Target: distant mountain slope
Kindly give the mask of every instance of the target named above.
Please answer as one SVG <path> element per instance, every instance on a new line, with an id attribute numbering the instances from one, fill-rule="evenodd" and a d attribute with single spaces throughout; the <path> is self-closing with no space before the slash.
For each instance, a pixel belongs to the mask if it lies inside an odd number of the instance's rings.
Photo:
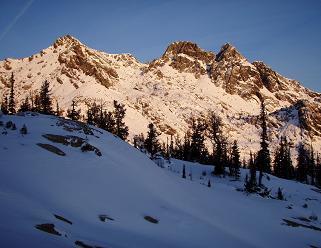
<path id="1" fill-rule="evenodd" d="M 140 152 L 118 138 L 102 130 L 52 116 L 27 114 L 23 116 L 1 116 L 0 120 L 3 124 L 0 128 L 0 219 L 0 247 L 107 247 L 111 248 L 156 247 L 180 248 L 213 247 L 318 247 L 321 243 L 321 201 L 320 192 L 311 186 L 270 176 L 270 181 L 264 176 L 264 182 L 275 196 L 278 187 L 282 188 L 287 201 L 263 198 L 255 195 L 248 196 L 236 190 L 242 187 L 246 170 L 242 170 L 241 181 L 231 181 L 227 178 L 210 177 L 212 167 L 174 160 L 172 164 L 166 164 L 164 169 L 160 168 Z M 193 180 L 181 178 L 182 163 L 186 165 L 187 175 L 191 173 Z M 25 124 L 29 134 L 21 135 L 18 130 Z M 5 127 L 10 120 L 16 125 L 16 131 Z M 211 189 L 205 185 L 210 178 L 212 185 Z M 316 221 L 313 216 L 320 217 Z"/>
<path id="2" fill-rule="evenodd" d="M 244 155 L 248 155 L 251 150 L 256 151 L 258 147 L 260 130 L 257 124 L 257 117 L 259 113 L 260 100 L 264 98 L 269 114 L 269 130 L 273 148 L 282 134 L 287 135 L 294 147 L 301 141 L 313 144 L 317 150 L 321 148 L 321 95 L 305 88 L 296 81 L 284 77 L 274 71 L 262 62 L 256 62 L 250 63 L 236 48 L 229 44 L 225 44 L 217 54 L 202 49 L 192 42 L 177 42 L 170 44 L 163 55 L 149 63 L 145 64 L 138 61 L 130 54 L 109 54 L 89 48 L 73 37 L 68 35 L 58 39 L 52 46 L 28 58 L 18 59 L 10 59 L 0 62 L 0 89 L 8 92 L 8 80 L 12 72 L 15 76 L 17 96 L 20 102 L 28 95 L 39 89 L 43 81 L 47 79 L 51 84 L 53 96 L 64 110 L 70 107 L 72 100 L 76 100 L 85 114 L 87 108 L 86 105 L 95 100 L 104 103 L 107 108 L 111 108 L 114 99 L 125 104 L 127 109 L 126 121 L 129 126 L 131 138 L 134 134 L 145 133 L 148 122 L 154 122 L 163 133 L 163 140 L 165 135 L 178 134 L 182 135 L 186 130 L 191 116 L 205 115 L 208 110 L 213 110 L 223 118 L 227 135 L 231 140 L 238 139 Z"/>

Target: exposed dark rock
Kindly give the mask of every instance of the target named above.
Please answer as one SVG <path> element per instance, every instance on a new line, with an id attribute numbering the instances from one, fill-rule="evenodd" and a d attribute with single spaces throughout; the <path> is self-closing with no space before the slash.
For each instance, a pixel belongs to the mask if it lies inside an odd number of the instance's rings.
<path id="1" fill-rule="evenodd" d="M 113 221 L 115 220 L 107 215 L 103 214 L 102 214 L 98 216 L 99 218 L 102 222 L 106 222 L 108 220 Z"/>
<path id="2" fill-rule="evenodd" d="M 286 219 L 283 219 L 284 223 L 283 224 L 288 226 L 295 227 L 302 227 L 317 231 L 321 231 L 321 228 L 311 225 L 303 224 L 290 220 Z"/>
<path id="3" fill-rule="evenodd" d="M 69 224 L 72 225 L 72 222 L 65 218 L 61 216 L 54 214 L 54 217 Z"/>
<path id="4" fill-rule="evenodd" d="M 61 234 L 56 230 L 55 229 L 55 225 L 53 224 L 48 223 L 44 224 L 40 224 L 35 226 L 36 229 L 46 232 L 50 234 L 57 235 L 57 236 L 61 236 Z"/>
<path id="5" fill-rule="evenodd" d="M 60 156 L 64 156 L 66 155 L 63 151 L 58 148 L 54 146 L 49 144 L 37 143 L 38 146 L 44 149 Z"/>
<path id="6" fill-rule="evenodd" d="M 154 224 L 158 224 L 159 222 L 160 221 L 150 216 L 144 216 L 144 219 L 149 222 Z"/>

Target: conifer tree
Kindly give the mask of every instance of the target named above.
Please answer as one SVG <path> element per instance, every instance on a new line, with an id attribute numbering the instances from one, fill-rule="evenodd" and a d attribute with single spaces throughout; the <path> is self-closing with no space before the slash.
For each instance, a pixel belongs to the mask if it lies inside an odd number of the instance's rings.
<path id="1" fill-rule="evenodd" d="M 128 126 L 126 126 L 124 122 L 124 118 L 126 113 L 126 110 L 124 105 L 119 103 L 116 101 L 114 101 L 114 111 L 113 113 L 115 121 L 115 134 L 123 140 L 126 140 L 128 136 Z"/>
<path id="2" fill-rule="evenodd" d="M 104 111 L 103 114 L 103 129 L 105 129 L 105 130 L 118 136 L 116 130 L 116 124 L 113 113 L 109 111 Z"/>
<path id="3" fill-rule="evenodd" d="M 60 116 L 61 114 L 60 107 L 59 106 L 58 99 L 56 102 L 56 109 L 55 114 L 56 116 Z"/>
<path id="4" fill-rule="evenodd" d="M 19 111 L 20 112 L 22 112 L 31 111 L 31 107 L 29 101 L 29 97 L 26 97 L 24 101 L 21 105 Z"/>
<path id="5" fill-rule="evenodd" d="M 153 123 L 150 123 L 148 126 L 148 131 L 147 136 L 145 140 L 145 149 L 150 153 L 152 160 L 156 154 L 160 149 L 160 145 L 158 140 L 158 136 L 159 134 L 156 129 Z"/>
<path id="6" fill-rule="evenodd" d="M 316 165 L 316 186 L 320 188 L 321 188 L 321 160 L 319 154 L 317 154 Z"/>
<path id="7" fill-rule="evenodd" d="M 52 105 L 51 95 L 49 87 L 49 81 L 45 80 L 40 89 L 39 97 L 40 111 L 39 111 L 40 113 L 48 115 L 53 114 Z"/>
<path id="8" fill-rule="evenodd" d="M 222 121 L 220 117 L 213 112 L 209 112 L 208 117 L 208 125 L 207 123 L 208 129 L 208 135 L 213 146 L 213 162 L 215 166 L 214 173 L 216 175 L 221 175 L 225 173 L 225 164 L 227 156 L 227 144 L 226 139 L 223 135 L 222 130 Z"/>
<path id="9" fill-rule="evenodd" d="M 1 105 L 1 109 L 2 113 L 6 115 L 9 114 L 8 105 L 8 97 L 5 95 L 3 98 Z"/>
<path id="10" fill-rule="evenodd" d="M 183 160 L 185 160 L 190 161 L 191 159 L 191 136 L 189 130 L 185 133 L 184 138 L 183 149 L 182 154 Z"/>
<path id="11" fill-rule="evenodd" d="M 281 137 L 281 140 L 279 146 L 276 150 L 274 160 L 274 175 L 278 177 L 288 179 L 292 179 L 294 175 L 294 169 L 292 163 L 290 149 L 289 143 L 287 141 L 286 137 Z"/>
<path id="12" fill-rule="evenodd" d="M 277 199 L 280 200 L 284 200 L 284 197 L 281 189 L 279 186 L 277 194 Z"/>
<path id="13" fill-rule="evenodd" d="M 21 127 L 20 132 L 22 135 L 26 135 L 28 133 L 26 125 L 24 124 L 22 128 Z"/>
<path id="14" fill-rule="evenodd" d="M 93 102 L 92 104 L 88 106 L 87 115 L 87 123 L 90 125 L 94 125 L 98 126 L 99 124 L 99 118 L 100 114 L 99 113 L 101 112 L 100 107 L 95 103 L 97 102 Z"/>
<path id="15" fill-rule="evenodd" d="M 308 168 L 307 174 L 309 175 L 310 179 L 310 183 L 311 185 L 315 185 L 315 171 L 316 163 L 314 155 L 314 150 L 311 144 L 309 152 L 308 166 L 307 170 Z"/>
<path id="16" fill-rule="evenodd" d="M 231 176 L 236 177 L 234 178 L 238 180 L 240 177 L 240 165 L 241 167 L 240 156 L 239 150 L 236 139 L 235 139 L 232 147 L 231 162 L 231 167 L 232 171 L 231 172 Z"/>
<path id="17" fill-rule="evenodd" d="M 257 186 L 256 171 L 256 165 L 254 161 L 252 152 L 250 152 L 249 168 L 250 172 L 250 179 L 249 181 L 251 185 L 251 187 L 255 187 Z"/>
<path id="18" fill-rule="evenodd" d="M 80 109 L 76 110 L 76 104 L 74 100 L 72 102 L 72 108 L 67 110 L 67 117 L 73 120 L 79 120 L 80 118 Z"/>
<path id="19" fill-rule="evenodd" d="M 298 181 L 302 182 L 307 183 L 307 175 L 308 165 L 309 161 L 308 152 L 304 146 L 303 144 L 300 144 L 298 149 L 297 166 L 296 177 Z"/>
<path id="20" fill-rule="evenodd" d="M 34 97 L 34 105 L 33 103 L 34 107 L 33 106 L 32 111 L 37 112 L 41 112 L 41 103 L 40 96 L 39 94 L 35 94 Z"/>
<path id="21" fill-rule="evenodd" d="M 200 119 L 196 120 L 195 118 L 192 118 L 191 127 L 191 145 L 190 143 L 191 149 L 191 157 L 192 161 L 196 161 L 201 162 L 202 158 L 202 153 L 205 148 L 205 140 L 204 131 L 206 130 L 206 126 L 204 122 Z"/>
<path id="22" fill-rule="evenodd" d="M 183 165 L 182 178 L 186 179 L 186 172 L 185 165 Z"/>
<path id="23" fill-rule="evenodd" d="M 208 182 L 207 186 L 210 187 L 211 187 L 211 181 L 209 179 Z"/>
<path id="24" fill-rule="evenodd" d="M 15 100 L 14 85 L 15 81 L 13 73 L 12 74 L 10 80 L 10 92 L 9 97 L 8 110 L 9 114 L 15 114 L 16 112 L 16 108 L 15 110 L 16 105 Z"/>
<path id="25" fill-rule="evenodd" d="M 261 140 L 260 144 L 261 148 L 258 153 L 256 162 L 260 173 L 259 176 L 259 186 L 263 186 L 262 185 L 263 172 L 271 173 L 271 169 L 270 162 L 271 164 L 270 154 L 268 146 L 267 124 L 267 119 L 264 101 L 262 99 L 261 103 L 261 107 L 260 122 L 262 131 L 261 134 Z"/>

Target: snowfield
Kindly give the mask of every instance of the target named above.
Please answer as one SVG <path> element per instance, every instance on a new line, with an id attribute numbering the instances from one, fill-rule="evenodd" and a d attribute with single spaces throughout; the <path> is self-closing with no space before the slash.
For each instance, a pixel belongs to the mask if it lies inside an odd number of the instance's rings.
<path id="1" fill-rule="evenodd" d="M 264 184 L 271 189 L 271 195 L 275 197 L 278 187 L 282 187 L 286 200 L 282 201 L 270 198 L 263 198 L 257 195 L 246 195 L 242 190 L 247 169 L 241 170 L 241 181 L 233 181 L 230 177 L 223 178 L 215 177 L 210 174 L 214 167 L 176 160 L 164 164 L 164 168 L 159 167 L 145 155 L 125 142 L 103 130 L 51 116 L 27 113 L 22 116 L 1 116 L 0 132 L 0 247 L 106 247 L 110 248 L 141 247 L 181 247 L 185 248 L 240 247 L 321 247 L 321 191 L 311 186 L 270 176 L 264 178 Z M 19 131 L 23 124 L 27 126 L 28 134 L 22 135 Z M 17 129 L 5 128 L 8 121 L 15 123 Z M 186 167 L 187 179 L 181 178 L 183 163 Z M 64 156 L 56 154 L 57 150 L 63 152 Z M 209 179 L 213 187 L 206 187 Z M 89 151 L 81 151 L 86 146 Z"/>

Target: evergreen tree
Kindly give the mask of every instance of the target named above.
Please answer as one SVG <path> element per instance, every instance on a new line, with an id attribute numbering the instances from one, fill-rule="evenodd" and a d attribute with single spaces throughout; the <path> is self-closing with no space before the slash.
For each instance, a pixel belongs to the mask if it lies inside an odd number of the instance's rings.
<path id="1" fill-rule="evenodd" d="M 208 125 L 207 123 L 208 129 L 208 135 L 213 146 L 213 162 L 215 166 L 214 173 L 216 175 L 221 175 L 225 173 L 225 168 L 224 170 L 226 160 L 227 158 L 227 143 L 225 137 L 223 136 L 222 129 L 222 121 L 220 117 L 213 112 L 209 112 L 208 117 Z"/>
<path id="2" fill-rule="evenodd" d="M 119 103 L 116 101 L 114 101 L 114 111 L 113 113 L 115 121 L 115 134 L 123 140 L 126 140 L 128 136 L 128 126 L 126 126 L 124 122 L 124 118 L 126 113 L 126 110 L 124 105 Z"/>
<path id="3" fill-rule="evenodd" d="M 190 156 L 192 161 L 196 161 L 201 162 L 202 158 L 202 154 L 204 149 L 205 149 L 205 139 L 204 132 L 206 128 L 206 127 L 205 123 L 201 120 L 200 119 L 196 120 L 195 118 L 192 118 L 191 127 L 191 141 L 190 146 L 191 152 Z"/>
<path id="4" fill-rule="evenodd" d="M 307 174 L 309 159 L 308 152 L 304 146 L 303 144 L 300 144 L 298 149 L 297 166 L 296 177 L 298 181 L 306 183 L 308 182 L 307 179 Z"/>
<path id="5" fill-rule="evenodd" d="M 19 111 L 20 112 L 22 112 L 31 111 L 31 107 L 29 102 L 29 98 L 27 96 L 24 101 L 21 105 Z"/>
<path id="6" fill-rule="evenodd" d="M 280 200 L 284 200 L 284 197 L 281 189 L 279 186 L 277 194 L 277 199 Z"/>
<path id="7" fill-rule="evenodd" d="M 234 178 L 238 180 L 240 177 L 240 165 L 241 167 L 240 156 L 239 150 L 236 139 L 235 139 L 232 147 L 231 162 L 231 167 L 232 171 L 230 172 L 231 176 L 236 177 Z"/>
<path id="8" fill-rule="evenodd" d="M 264 101 L 262 99 L 261 103 L 261 107 L 260 122 L 262 131 L 261 134 L 261 140 L 260 144 L 261 148 L 258 153 L 256 162 L 260 173 L 259 176 L 259 186 L 263 186 L 262 185 L 263 172 L 271 173 L 270 162 L 271 164 L 270 153 L 268 147 L 267 123 L 267 118 L 266 114 Z"/>
<path id="9" fill-rule="evenodd" d="M 311 185 L 315 185 L 315 175 L 316 163 L 314 155 L 314 150 L 312 146 L 312 145 L 310 146 L 309 155 L 307 173 L 309 175 L 310 179 L 310 183 Z"/>
<path id="10" fill-rule="evenodd" d="M 79 120 L 80 118 L 80 109 L 76 110 L 76 104 L 74 100 L 72 102 L 72 109 L 68 109 L 67 112 L 67 117 L 73 120 Z"/>
<path id="11" fill-rule="evenodd" d="M 183 165 L 182 178 L 186 179 L 186 172 L 185 165 Z"/>
<path id="12" fill-rule="evenodd" d="M 118 136 L 116 130 L 116 123 L 112 112 L 108 111 L 109 112 L 105 111 L 103 113 L 103 120 L 102 124 L 103 126 L 102 128 L 109 132 L 114 134 Z"/>
<path id="13" fill-rule="evenodd" d="M 92 104 L 88 106 L 87 115 L 87 123 L 90 125 L 94 125 L 98 126 L 99 122 L 99 118 L 101 110 L 100 106 L 97 105 L 96 102 L 93 102 Z"/>
<path id="14" fill-rule="evenodd" d="M 144 149 L 144 143 L 145 139 L 143 133 L 139 134 L 141 135 L 135 135 L 134 138 L 134 147 L 140 149 L 140 150 Z"/>
<path id="15" fill-rule="evenodd" d="M 1 104 L 1 109 L 2 113 L 6 115 L 9 114 L 8 105 L 8 97 L 6 96 L 4 96 Z"/>
<path id="16" fill-rule="evenodd" d="M 320 188 L 321 188 L 321 160 L 319 154 L 317 155 L 316 164 L 316 186 Z"/>
<path id="17" fill-rule="evenodd" d="M 22 128 L 21 127 L 20 132 L 22 135 L 26 135 L 28 132 L 27 133 L 27 128 L 25 124 L 24 124 Z"/>
<path id="18" fill-rule="evenodd" d="M 207 186 L 210 187 L 211 187 L 211 181 L 209 179 L 208 182 Z"/>
<path id="19" fill-rule="evenodd" d="M 274 160 L 274 175 L 278 177 L 288 179 L 292 179 L 294 175 L 294 169 L 292 163 L 290 149 L 289 143 L 287 141 L 286 137 L 281 137 L 281 140 L 279 146 L 276 150 Z"/>
<path id="20" fill-rule="evenodd" d="M 148 131 L 147 136 L 145 140 L 145 149 L 150 153 L 152 160 L 156 154 L 160 149 L 160 145 L 158 140 L 158 136 L 159 134 L 156 129 L 153 123 L 150 123 L 148 126 Z"/>
<path id="21" fill-rule="evenodd" d="M 12 74 L 10 80 L 10 92 L 9 97 L 8 110 L 9 114 L 15 114 L 16 112 L 15 106 L 16 108 L 15 100 L 14 85 L 15 81 L 13 73 Z"/>
<path id="22" fill-rule="evenodd" d="M 48 81 L 47 80 L 42 84 L 39 95 L 40 111 L 39 111 L 40 113 L 48 115 L 53 114 L 52 105 L 51 95 L 49 87 L 50 86 Z"/>
<path id="23" fill-rule="evenodd" d="M 41 95 L 37 94 L 33 97 L 35 97 L 34 102 L 34 106 L 32 110 L 32 111 L 37 112 L 39 112 L 40 114 L 41 110 L 41 105 L 40 96 Z"/>
<path id="24" fill-rule="evenodd" d="M 249 179 L 250 185 L 251 187 L 255 187 L 257 186 L 256 171 L 256 164 L 254 162 L 253 155 L 251 151 L 250 153 L 249 167 L 250 173 L 250 181 Z"/>
<path id="25" fill-rule="evenodd" d="M 56 101 L 56 108 L 55 115 L 57 116 L 61 116 L 61 113 L 58 101 Z"/>

